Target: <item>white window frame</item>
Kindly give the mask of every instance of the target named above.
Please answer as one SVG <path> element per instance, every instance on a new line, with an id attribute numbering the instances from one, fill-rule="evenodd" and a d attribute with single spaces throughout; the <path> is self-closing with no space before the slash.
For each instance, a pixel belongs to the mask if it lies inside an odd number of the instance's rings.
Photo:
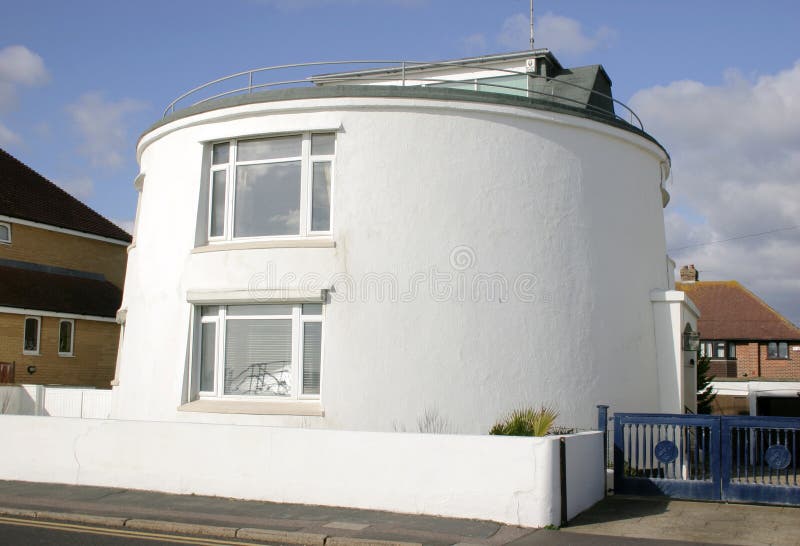
<path id="1" fill-rule="evenodd" d="M 333 199 L 335 175 L 336 131 L 307 131 L 301 133 L 297 133 L 250 136 L 210 143 L 211 165 L 208 172 L 208 198 L 206 236 L 209 243 L 240 241 L 288 239 L 325 236 L 333 235 Z M 238 166 L 293 162 L 299 161 L 301 166 L 299 224 L 298 234 L 264 235 L 245 237 L 234 237 L 236 171 Z M 264 160 L 237 161 L 238 141 L 301 136 L 301 155 Z M 331 188 L 329 194 L 329 230 L 312 230 L 313 178 L 314 163 L 331 162 Z M 222 170 L 226 173 L 223 224 L 223 234 L 219 236 L 211 236 L 213 208 L 213 195 L 214 173 Z M 311 143 L 313 135 L 334 135 L 334 154 L 326 154 L 312 155 Z M 229 144 L 228 163 L 213 165 L 213 146 L 225 143 Z"/>
<path id="2" fill-rule="evenodd" d="M 311 322 L 324 323 L 325 304 L 320 315 L 302 315 L 302 303 L 265 304 L 258 302 L 239 302 L 238 304 L 220 305 L 217 314 L 202 316 L 202 305 L 194 305 L 194 346 L 189 382 L 194 389 L 192 399 L 231 400 L 270 402 L 309 400 L 320 400 L 321 394 L 306 394 L 302 393 L 303 365 L 303 340 L 305 324 Z M 292 392 L 286 396 L 252 395 L 224 395 L 225 364 L 226 324 L 228 320 L 249 320 L 291 320 L 292 327 L 291 342 L 291 367 L 290 371 Z M 200 326 L 205 323 L 215 323 L 215 348 L 214 391 L 201 391 L 202 330 Z M 282 315 L 244 315 L 228 316 L 227 308 L 236 305 L 291 305 L 291 313 Z M 322 383 L 325 329 L 323 326 L 321 336 L 320 373 L 320 391 Z"/>
<path id="3" fill-rule="evenodd" d="M 12 240 L 12 228 L 10 223 L 4 222 L 0 222 L 0 226 L 6 227 L 8 231 L 8 238 L 6 239 L 0 239 L 0 243 L 7 244 L 11 244 Z"/>
<path id="4" fill-rule="evenodd" d="M 59 322 L 57 343 L 58 355 L 60 357 L 73 357 L 74 355 L 75 321 L 72 319 L 61 319 Z M 70 350 L 67 352 L 61 352 L 61 323 L 70 323 Z"/>
<path id="5" fill-rule="evenodd" d="M 25 316 L 23 324 L 23 355 L 37 356 L 40 355 L 41 341 L 41 317 L 37 316 Z M 25 331 L 28 320 L 35 320 L 37 324 L 37 341 L 35 350 L 25 350 Z"/>

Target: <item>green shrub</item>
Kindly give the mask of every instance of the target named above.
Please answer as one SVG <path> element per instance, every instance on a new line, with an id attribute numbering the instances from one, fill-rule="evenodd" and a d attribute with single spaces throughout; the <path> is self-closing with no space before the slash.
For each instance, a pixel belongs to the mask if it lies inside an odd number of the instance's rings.
<path id="1" fill-rule="evenodd" d="M 514 410 L 494 425 L 491 429 L 489 433 L 493 435 L 526 436 L 546 436 L 551 430 L 559 413 L 551 407 L 540 407 L 537 411 L 532 408 L 523 408 Z"/>

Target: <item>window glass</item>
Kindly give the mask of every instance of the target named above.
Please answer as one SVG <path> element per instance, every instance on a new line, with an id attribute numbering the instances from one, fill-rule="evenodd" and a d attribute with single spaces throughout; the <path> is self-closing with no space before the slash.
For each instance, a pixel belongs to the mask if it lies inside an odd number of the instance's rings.
<path id="1" fill-rule="evenodd" d="M 200 391 L 210 392 L 214 390 L 214 373 L 216 358 L 216 322 L 209 322 L 201 324 L 201 345 L 200 368 Z"/>
<path id="2" fill-rule="evenodd" d="M 321 332 L 322 324 L 319 322 L 305 322 L 303 330 L 303 365 L 302 390 L 303 394 L 320 394 L 320 373 L 321 351 Z"/>
<path id="3" fill-rule="evenodd" d="M 736 358 L 736 347 L 735 343 L 729 341 L 728 346 L 728 358 L 732 358 L 730 359 Z"/>
<path id="4" fill-rule="evenodd" d="M 24 326 L 24 350 L 27 351 L 34 352 L 38 351 L 39 320 L 35 318 L 26 318 Z"/>
<path id="5" fill-rule="evenodd" d="M 333 155 L 335 148 L 335 135 L 331 132 L 326 134 L 312 134 L 311 140 L 312 146 L 311 151 L 312 155 Z"/>
<path id="6" fill-rule="evenodd" d="M 725 342 L 716 342 L 715 345 L 715 358 L 725 358 Z"/>
<path id="7" fill-rule="evenodd" d="M 291 394 L 291 353 L 292 321 L 283 319 L 264 320 L 252 319 L 226 321 L 226 328 L 224 395 L 272 396 L 287 396 Z"/>
<path id="8" fill-rule="evenodd" d="M 778 345 L 778 358 L 788 358 L 788 343 L 786 342 L 779 342 Z"/>
<path id="9" fill-rule="evenodd" d="M 320 391 L 322 316 L 322 304 L 251 304 L 224 306 L 201 306 L 197 327 L 197 352 L 191 377 L 194 394 L 205 396 L 260 396 L 281 397 L 318 396 Z"/>
<path id="10" fill-rule="evenodd" d="M 478 91 L 489 92 L 512 95 L 523 96 L 528 96 L 528 75 L 512 75 L 478 79 Z"/>
<path id="11" fill-rule="evenodd" d="M 778 356 L 778 351 L 777 342 L 769 342 L 767 348 L 768 358 L 777 358 Z"/>
<path id="12" fill-rule="evenodd" d="M 222 170 L 213 172 L 211 199 L 211 208 L 209 234 L 212 237 L 222 236 L 224 233 L 224 224 L 226 200 L 225 201 L 226 183 L 226 171 Z"/>
<path id="13" fill-rule="evenodd" d="M 215 144 L 213 147 L 212 160 L 212 164 L 216 165 L 228 163 L 229 159 L 229 150 L 230 146 L 228 142 Z"/>
<path id="14" fill-rule="evenodd" d="M 312 220 L 311 231 L 330 231 L 330 201 L 331 179 L 331 162 L 315 162 L 313 166 Z"/>
<path id="15" fill-rule="evenodd" d="M 0 241 L 5 242 L 10 242 L 10 229 L 8 225 L 4 224 L 0 224 Z"/>
<path id="16" fill-rule="evenodd" d="M 58 352 L 62 354 L 72 354 L 72 336 L 73 322 L 64 320 L 60 322 L 59 329 L 59 339 Z"/>
<path id="17" fill-rule="evenodd" d="M 302 137 L 298 135 L 293 136 L 289 136 L 239 141 L 237 147 L 237 162 L 250 161 L 267 160 L 294 157 L 299 157 L 301 153 Z"/>
<path id="18" fill-rule="evenodd" d="M 212 165 L 208 174 L 208 238 L 230 240 L 239 238 L 295 236 L 312 235 L 331 232 L 332 156 L 335 150 L 335 135 L 330 133 L 296 135 L 238 140 L 212 145 Z M 235 169 L 226 166 L 235 159 Z"/>
<path id="19" fill-rule="evenodd" d="M 298 234 L 301 175 L 301 165 L 299 161 L 281 163 L 241 166 L 237 168 L 234 229 L 234 236 L 239 237 Z"/>
<path id="20" fill-rule="evenodd" d="M 302 315 L 322 315 L 322 304 L 302 304 Z"/>

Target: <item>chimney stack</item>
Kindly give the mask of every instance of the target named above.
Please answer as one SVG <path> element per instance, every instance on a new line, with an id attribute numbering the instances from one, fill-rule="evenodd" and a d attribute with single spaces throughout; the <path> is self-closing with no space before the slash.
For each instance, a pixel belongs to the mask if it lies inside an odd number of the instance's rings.
<path id="1" fill-rule="evenodd" d="M 680 277 L 682 282 L 694 282 L 699 280 L 699 273 L 695 268 L 694 264 L 687 266 L 682 266 L 680 270 Z"/>

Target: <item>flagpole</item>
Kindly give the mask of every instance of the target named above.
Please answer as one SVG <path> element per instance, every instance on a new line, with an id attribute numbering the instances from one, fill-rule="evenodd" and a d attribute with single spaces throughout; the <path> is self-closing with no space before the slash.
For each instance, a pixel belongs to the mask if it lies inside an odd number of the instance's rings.
<path id="1" fill-rule="evenodd" d="M 534 51 L 534 19 L 533 0 L 530 0 L 530 49 Z"/>

